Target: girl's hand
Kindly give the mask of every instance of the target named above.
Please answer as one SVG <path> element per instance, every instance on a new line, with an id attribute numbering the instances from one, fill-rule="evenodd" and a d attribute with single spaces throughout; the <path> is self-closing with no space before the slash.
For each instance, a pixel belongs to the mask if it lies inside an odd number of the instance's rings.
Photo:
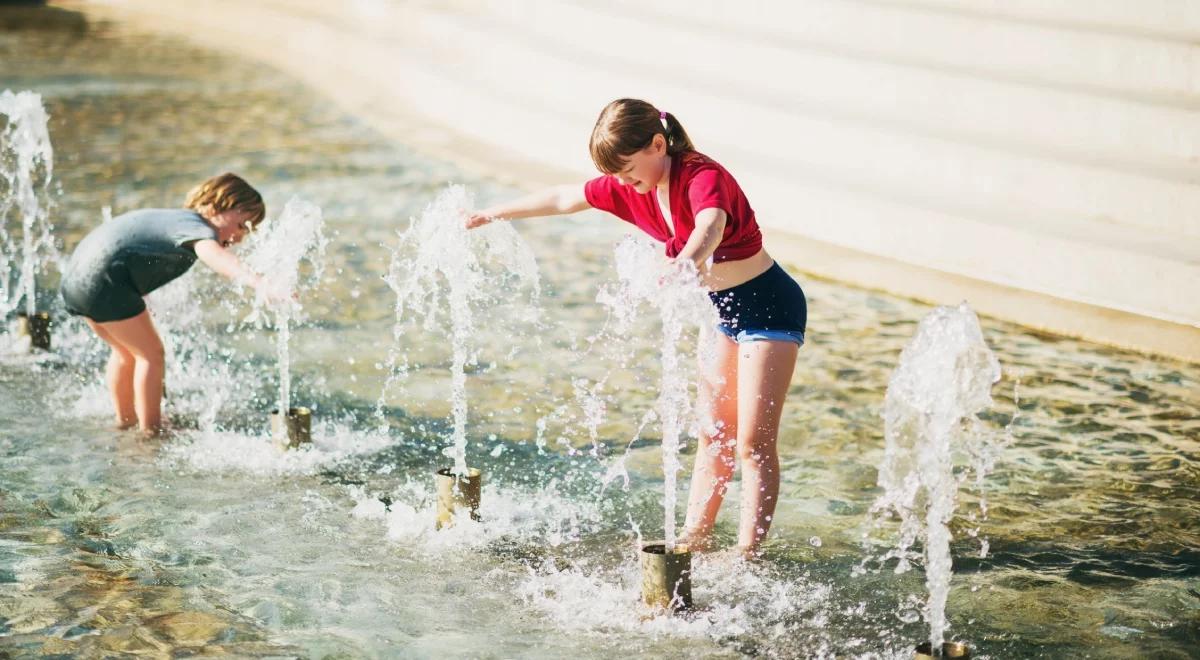
<path id="1" fill-rule="evenodd" d="M 278 284 L 259 277 L 254 283 L 258 298 L 270 306 L 274 307 L 286 304 L 290 304 L 298 301 L 298 294 L 294 292 L 290 292 Z"/>
<path id="2" fill-rule="evenodd" d="M 492 222 L 497 219 L 484 213 L 477 211 L 466 212 L 465 225 L 467 229 L 474 229 Z"/>

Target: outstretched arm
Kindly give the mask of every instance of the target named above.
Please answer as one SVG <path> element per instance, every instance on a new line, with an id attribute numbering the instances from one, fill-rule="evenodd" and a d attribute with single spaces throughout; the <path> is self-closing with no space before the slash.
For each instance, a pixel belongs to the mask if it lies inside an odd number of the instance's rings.
<path id="1" fill-rule="evenodd" d="M 698 270 L 703 271 L 706 262 L 719 246 L 724 234 L 727 218 L 725 211 L 715 208 L 707 208 L 699 212 L 695 217 L 695 225 L 686 243 L 677 256 L 675 260 L 691 260 L 696 266 Z"/>
<path id="2" fill-rule="evenodd" d="M 479 210 L 470 212 L 467 217 L 467 228 L 478 227 L 500 218 L 509 219 L 517 219 L 574 213 L 591 207 L 585 196 L 583 185 L 572 184 L 554 187 L 507 202 L 498 204 Z"/>
<path id="3" fill-rule="evenodd" d="M 195 253 L 199 259 L 215 272 L 237 283 L 257 287 L 261 284 L 262 278 L 242 264 L 237 256 L 214 240 L 205 239 L 195 242 L 193 248 Z"/>

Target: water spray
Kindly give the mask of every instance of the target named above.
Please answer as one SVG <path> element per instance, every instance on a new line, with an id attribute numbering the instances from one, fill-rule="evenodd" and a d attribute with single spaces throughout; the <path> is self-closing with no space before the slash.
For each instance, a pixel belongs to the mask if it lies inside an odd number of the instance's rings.
<path id="1" fill-rule="evenodd" d="M 965 303 L 955 307 L 939 307 L 921 320 L 915 335 L 902 352 L 899 365 L 891 376 L 885 399 L 885 450 L 877 481 L 884 491 L 871 510 L 878 523 L 893 514 L 901 520 L 897 544 L 882 556 L 882 560 L 898 559 L 897 574 L 907 571 L 913 562 L 924 562 L 928 597 L 923 612 L 930 626 L 930 638 L 916 649 L 917 657 L 968 657 L 967 645 L 943 640 L 949 626 L 945 611 L 952 573 L 950 520 L 954 514 L 959 484 L 968 473 L 954 470 L 955 456 L 976 456 L 973 468 L 978 481 L 991 465 L 990 456 L 995 456 L 995 434 L 985 429 L 977 414 L 992 403 L 991 388 L 1001 375 L 1000 364 L 987 345 L 975 313 Z M 919 545 L 924 553 L 912 549 Z"/>
<path id="2" fill-rule="evenodd" d="M 496 222 L 475 230 L 466 229 L 462 211 L 475 205 L 463 186 L 451 186 L 411 220 L 409 228 L 401 233 L 385 280 L 396 294 L 394 338 L 389 377 L 380 400 L 380 409 L 392 384 L 408 372 L 397 347 L 405 340 L 405 323 L 410 315 L 420 317 L 428 329 L 447 322 L 452 351 L 450 372 L 452 424 L 451 443 L 441 451 L 454 465 L 435 471 L 438 499 L 437 529 L 449 526 L 466 510 L 477 521 L 481 496 L 482 472 L 466 465 L 468 403 L 466 393 L 466 366 L 476 363 L 479 348 L 475 340 L 475 312 L 507 301 L 506 288 L 527 288 L 534 305 L 539 295 L 538 269 L 531 250 L 507 222 Z"/>
<path id="3" fill-rule="evenodd" d="M 323 219 L 321 209 L 316 205 L 298 198 L 291 198 L 276 221 L 269 224 L 255 240 L 246 262 L 250 268 L 261 275 L 274 290 L 279 300 L 271 302 L 258 295 L 251 320 L 261 320 L 269 307 L 277 333 L 277 350 L 280 373 L 278 405 L 270 414 L 271 433 L 277 444 L 285 448 L 294 448 L 311 441 L 311 408 L 293 405 L 291 400 L 290 345 L 291 322 L 302 312 L 297 296 L 301 291 L 315 287 L 321 280 L 327 240 L 323 234 Z M 302 261 L 307 261 L 311 269 L 302 279 L 300 268 Z"/>
<path id="4" fill-rule="evenodd" d="M 5 119 L 0 135 L 0 304 L 5 314 L 17 309 L 23 297 L 24 310 L 18 313 L 17 331 L 19 335 L 28 338 L 30 349 L 49 350 L 51 325 L 49 313 L 37 311 L 37 278 L 44 261 L 56 255 L 49 222 L 47 197 L 53 171 L 53 150 L 49 141 L 48 120 L 40 95 L 29 91 L 15 93 L 5 89 L 0 95 L 0 113 Z M 19 246 L 9 230 L 10 211 L 15 210 L 15 217 L 20 217 L 21 237 Z"/>
<path id="5" fill-rule="evenodd" d="M 627 239 L 617 247 L 615 258 L 619 281 L 615 287 L 605 287 L 597 299 L 612 310 L 617 333 L 629 332 L 642 304 L 652 307 L 661 321 L 661 350 L 662 373 L 658 400 L 651 414 L 662 423 L 662 460 L 664 476 L 664 541 L 644 544 L 639 553 L 643 602 L 650 606 L 675 611 L 691 608 L 691 551 L 686 545 L 677 545 L 675 527 L 677 474 L 682 468 L 679 457 L 685 431 L 696 428 L 696 411 L 688 390 L 692 383 L 688 368 L 698 362 L 680 353 L 679 344 L 688 328 L 713 328 L 720 319 L 694 268 L 687 262 L 665 265 L 657 247 L 647 241 Z"/>

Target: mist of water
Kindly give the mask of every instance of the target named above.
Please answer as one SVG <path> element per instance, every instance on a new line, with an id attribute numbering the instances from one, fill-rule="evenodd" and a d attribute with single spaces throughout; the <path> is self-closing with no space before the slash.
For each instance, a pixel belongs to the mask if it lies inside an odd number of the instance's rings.
<path id="1" fill-rule="evenodd" d="M 676 541 L 675 526 L 677 475 L 682 468 L 679 457 L 685 431 L 695 432 L 699 419 L 692 394 L 699 379 L 699 351 L 680 347 L 689 330 L 697 329 L 702 332 L 715 326 L 719 319 L 706 290 L 701 284 L 694 266 L 689 262 L 666 263 L 654 243 L 630 237 L 617 246 L 615 257 L 618 282 L 601 290 L 597 300 L 611 309 L 616 324 L 615 333 L 628 332 L 636 319 L 648 309 L 661 323 L 659 342 L 662 369 L 658 398 L 650 414 L 661 423 L 664 482 L 664 532 L 667 549 L 673 549 Z M 699 348 L 701 342 L 695 341 L 690 344 Z"/>
<path id="2" fill-rule="evenodd" d="M 945 611 L 952 570 L 949 523 L 955 511 L 959 484 L 968 476 L 970 469 L 955 470 L 956 459 L 987 458 L 973 466 L 978 481 L 991 466 L 995 451 L 980 451 L 980 443 L 998 442 L 976 415 L 992 404 L 991 389 L 1001 376 L 1000 364 L 987 345 L 975 313 L 965 303 L 955 307 L 938 307 L 920 322 L 915 335 L 901 353 L 900 364 L 891 376 L 885 397 L 885 451 L 877 482 L 884 492 L 872 507 L 877 523 L 890 516 L 899 518 L 899 534 L 894 546 L 880 558 L 884 561 L 897 558 L 896 573 L 906 572 L 921 556 L 911 548 L 919 541 L 923 547 L 928 598 L 924 607 L 933 649 L 941 648 L 947 626 Z"/>
<path id="3" fill-rule="evenodd" d="M 53 174 L 53 150 L 49 138 L 48 117 L 39 94 L 28 91 L 15 93 L 5 89 L 0 95 L 0 115 L 6 119 L 0 134 L 0 224 L 0 304 L 5 314 L 17 308 L 24 297 L 25 312 L 32 317 L 36 311 L 36 285 L 38 273 L 43 263 L 56 255 L 49 219 L 49 189 Z M 16 218 L 20 219 L 21 235 L 19 249 L 10 226 L 15 230 Z"/>
<path id="4" fill-rule="evenodd" d="M 303 312 L 299 294 L 317 286 L 323 274 L 325 252 L 328 241 L 324 234 L 324 221 L 320 206 L 293 196 L 278 218 L 258 229 L 253 238 L 244 263 L 267 281 L 272 300 L 261 291 L 257 294 L 251 319 L 258 319 L 267 314 L 273 318 L 277 333 L 277 351 L 280 373 L 278 402 L 280 414 L 286 415 L 291 406 L 290 345 L 291 323 Z"/>
<path id="5" fill-rule="evenodd" d="M 451 346 L 450 385 L 453 426 L 450 444 L 442 453 L 454 460 L 453 472 L 464 475 L 468 468 L 466 460 L 468 405 L 466 390 L 467 367 L 476 364 L 481 346 L 476 337 L 476 318 L 481 312 L 526 296 L 529 302 L 523 317 L 495 314 L 488 319 L 491 325 L 536 323 L 539 318 L 540 284 L 537 263 L 529 247 L 508 222 L 495 222 L 474 230 L 467 230 L 463 221 L 464 210 L 475 207 L 471 196 L 463 186 L 450 186 L 422 211 L 399 236 L 385 280 L 396 294 L 395 315 L 389 377 L 380 398 L 380 409 L 392 385 L 407 376 L 406 327 L 417 321 L 427 330 L 438 332 L 449 339 Z"/>

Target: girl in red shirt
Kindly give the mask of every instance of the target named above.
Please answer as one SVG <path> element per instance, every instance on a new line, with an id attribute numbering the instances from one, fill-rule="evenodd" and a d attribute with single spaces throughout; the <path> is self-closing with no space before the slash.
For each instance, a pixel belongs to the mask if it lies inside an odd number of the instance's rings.
<path id="1" fill-rule="evenodd" d="M 716 517 L 737 462 L 742 465 L 742 502 L 738 541 L 740 551 L 748 558 L 758 555 L 774 514 L 779 487 L 779 463 L 776 444 L 783 405 L 806 327 L 806 301 L 801 287 L 765 252 L 754 213 L 736 180 L 718 163 L 696 151 L 685 130 L 673 116 L 641 100 L 619 99 L 604 107 L 592 132 L 589 152 L 602 175 L 581 185 L 562 186 L 470 213 L 466 222 L 471 229 L 499 218 L 512 219 L 575 213 L 592 207 L 607 211 L 635 225 L 663 244 L 668 259 L 693 261 L 722 319 L 716 334 L 716 373 L 708 373 L 700 387 L 701 407 L 710 413 L 709 431 L 701 434 L 689 499 L 684 542 L 695 550 L 708 550 Z"/>

